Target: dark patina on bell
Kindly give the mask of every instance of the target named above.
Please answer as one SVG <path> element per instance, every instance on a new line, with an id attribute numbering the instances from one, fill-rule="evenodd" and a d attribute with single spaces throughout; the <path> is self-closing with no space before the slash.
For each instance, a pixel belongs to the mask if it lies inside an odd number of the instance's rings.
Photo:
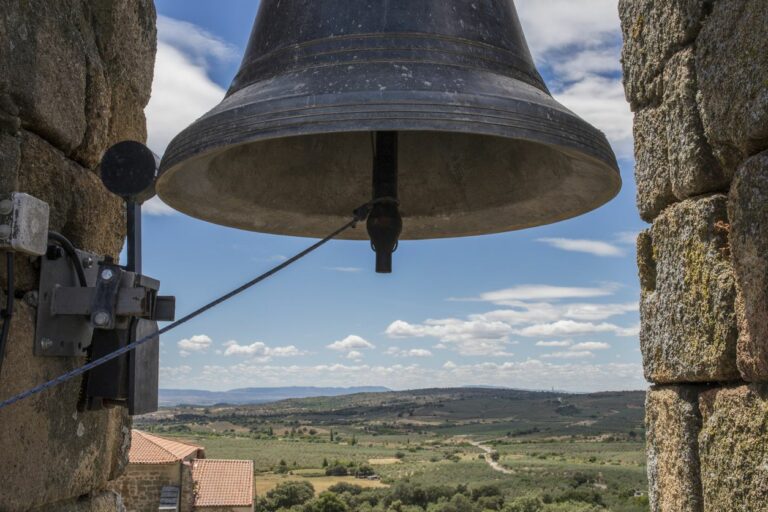
<path id="1" fill-rule="evenodd" d="M 554 100 L 534 66 L 512 0 L 263 0 L 241 68 L 223 102 L 175 138 L 163 158 L 156 190 L 167 204 L 194 217 L 232 227 L 277 234 L 322 237 L 348 220 L 352 210 L 372 198 L 372 185 L 386 195 L 389 170 L 371 180 L 378 148 L 393 142 L 381 133 L 394 134 L 396 198 L 381 207 L 386 234 L 401 229 L 404 240 L 477 235 L 533 227 L 573 217 L 601 206 L 617 194 L 622 184 L 615 157 L 604 135 Z M 349 230 L 342 236 L 351 239 L 368 238 L 364 230 Z M 394 204 L 402 220 L 399 227 L 391 209 Z"/>

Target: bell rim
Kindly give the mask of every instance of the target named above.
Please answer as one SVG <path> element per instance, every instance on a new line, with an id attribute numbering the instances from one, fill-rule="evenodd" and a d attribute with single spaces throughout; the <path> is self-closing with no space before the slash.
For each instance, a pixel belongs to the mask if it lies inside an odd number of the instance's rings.
<path id="1" fill-rule="evenodd" d="M 543 221 L 503 225 L 490 222 L 482 231 L 470 230 L 463 232 L 431 233 L 422 236 L 409 233 L 408 224 L 417 218 L 407 217 L 402 239 L 407 240 L 436 239 L 494 234 L 551 224 L 587 213 L 601 207 L 618 195 L 622 186 L 622 179 L 616 158 L 604 134 L 540 91 L 538 100 L 549 98 L 548 103 L 507 100 L 521 109 L 543 109 L 546 115 L 526 113 L 509 109 L 490 108 L 456 101 L 459 95 L 452 95 L 455 104 L 446 105 L 446 95 L 432 95 L 431 101 L 425 101 L 427 93 L 400 92 L 380 95 L 389 101 L 349 103 L 349 95 L 333 95 L 329 98 L 315 97 L 319 118 L 309 122 L 306 115 L 297 117 L 289 123 L 278 120 L 270 125 L 268 121 L 257 122 L 247 117 L 249 109 L 264 109 L 264 104 L 225 107 L 231 98 L 186 129 L 171 142 L 161 162 L 157 184 L 158 195 L 171 207 L 201 220 L 225 226 L 257 232 L 319 239 L 326 234 L 323 229 L 287 231 L 281 228 L 271 229 L 233 221 L 222 216 L 197 214 L 195 208 L 177 199 L 166 188 L 186 162 L 208 157 L 247 144 L 282 138 L 324 134 L 394 130 L 402 132 L 419 131 L 470 134 L 535 143 L 552 147 L 557 151 L 573 154 L 601 172 L 605 184 L 584 207 L 548 217 Z M 297 96 L 275 100 L 283 105 L 282 111 L 307 111 L 305 96 Z M 341 239 L 366 240 L 364 230 L 347 231 Z M 337 226 L 352 217 L 328 216 L 323 226 Z M 209 133 L 208 144 L 191 149 L 188 140 L 200 140 L 202 133 Z M 531 119 L 536 119 L 545 126 L 550 124 L 552 129 L 543 131 L 532 128 Z M 263 111 L 254 113 L 264 119 L 280 110 Z M 570 124 L 572 138 L 565 137 L 561 128 Z M 503 113 L 507 117 L 495 118 L 488 113 Z M 392 117 L 392 108 L 401 107 L 396 117 Z M 489 122 L 494 119 L 512 121 L 512 123 Z M 495 102 L 504 102 L 505 98 L 494 98 Z M 343 97 L 347 102 L 332 102 Z M 442 111 L 429 109 L 438 106 Z"/>
<path id="2" fill-rule="evenodd" d="M 604 206 L 617 197 L 622 188 L 623 180 L 619 172 L 611 172 L 605 176 L 610 180 L 610 184 L 604 188 L 604 192 L 592 203 L 584 208 L 570 210 L 558 215 L 549 215 L 546 220 L 518 223 L 511 227 L 490 222 L 484 224 L 482 230 L 470 229 L 449 232 L 431 231 L 426 234 L 414 234 L 411 225 L 429 218 L 422 216 L 403 216 L 404 226 L 400 241 L 436 240 L 455 238 L 469 238 L 496 235 L 551 225 L 590 213 Z M 183 206 L 163 193 L 162 186 L 158 181 L 158 196 L 173 209 L 195 219 L 223 227 L 270 235 L 312 239 L 321 239 L 353 218 L 352 210 L 347 216 L 315 215 L 315 224 L 322 224 L 321 228 L 312 228 L 289 231 L 281 228 L 255 227 L 249 223 L 233 221 L 201 214 Z M 489 219 L 503 217 L 514 206 L 506 205 L 504 207 L 490 208 L 486 210 L 472 212 L 472 215 L 465 214 L 453 215 L 453 217 L 472 217 L 483 216 Z M 340 241 L 368 241 L 369 237 L 363 226 L 356 229 L 348 230 L 334 238 Z M 307 215 L 289 211 L 282 211 L 287 223 L 291 223 L 288 219 L 294 219 L 296 224 L 305 219 Z"/>

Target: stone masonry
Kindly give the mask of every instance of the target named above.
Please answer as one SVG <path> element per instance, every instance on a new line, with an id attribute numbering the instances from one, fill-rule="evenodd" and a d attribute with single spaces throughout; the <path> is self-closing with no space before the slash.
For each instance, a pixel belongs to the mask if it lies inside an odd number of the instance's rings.
<path id="1" fill-rule="evenodd" d="M 653 225 L 637 239 L 641 289 L 641 344 L 646 378 L 654 384 L 647 395 L 648 466 L 652 512 L 768 512 L 768 36 L 768 3 L 764 0 L 620 0 L 619 7 L 624 38 L 623 59 L 626 95 L 635 114 L 637 204 L 642 218 Z"/>
<path id="2" fill-rule="evenodd" d="M 106 191 L 97 174 L 97 165 L 106 147 L 125 139 L 143 141 L 147 137 L 143 110 L 150 96 L 156 41 L 154 4 L 149 0 L 0 0 L 0 193 L 22 190 L 50 203 L 52 228 L 70 238 L 77 247 L 117 257 L 124 237 L 124 213 L 121 201 Z M 107 489 L 107 483 L 123 472 L 130 441 L 130 420 L 121 408 L 100 412 L 77 412 L 81 381 L 75 380 L 0 411 L 0 511 L 52 510 L 70 512 L 111 512 L 125 509 L 120 495 Z M 84 363 L 79 359 L 34 357 L 32 352 L 35 318 L 36 262 L 28 257 L 16 256 L 16 305 L 0 378 L 0 398 L 6 398 Z M 5 265 L 1 265 L 0 288 L 6 289 Z"/>
<path id="3" fill-rule="evenodd" d="M 180 512 L 191 512 L 194 499 L 194 484 L 191 474 L 191 468 L 189 462 L 179 462 L 167 464 L 130 464 L 123 475 L 115 483 L 110 486 L 121 495 L 126 506 L 126 512 L 139 512 L 157 510 L 160 502 L 160 492 L 163 486 L 181 487 Z"/>

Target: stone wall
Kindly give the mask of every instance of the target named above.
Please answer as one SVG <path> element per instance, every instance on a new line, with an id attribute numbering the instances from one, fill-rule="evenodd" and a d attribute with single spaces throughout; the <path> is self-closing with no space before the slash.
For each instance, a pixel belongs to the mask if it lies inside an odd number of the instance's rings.
<path id="1" fill-rule="evenodd" d="M 157 510 L 159 506 L 161 491 L 164 486 L 182 486 L 182 462 L 177 462 L 170 464 L 129 464 L 124 473 L 113 485 L 114 490 L 122 496 L 127 512 L 141 512 L 153 510 Z M 190 473 L 189 468 L 186 473 Z"/>
<path id="2" fill-rule="evenodd" d="M 635 115 L 637 201 L 641 217 L 653 225 L 637 239 L 641 287 L 641 344 L 646 378 L 654 384 L 647 396 L 648 461 L 651 509 L 655 512 L 768 512 L 768 37 L 768 4 L 763 0 L 621 0 L 619 6 L 624 38 L 623 59 L 626 93 Z"/>
<path id="3" fill-rule="evenodd" d="M 185 461 L 182 469 L 181 478 L 180 507 L 180 512 L 192 512 L 193 510 L 196 492 L 196 483 L 192 476 L 192 465 L 190 461 Z"/>
<path id="4" fill-rule="evenodd" d="M 25 191 L 51 204 L 51 229 L 60 231 L 81 248 L 117 257 L 125 231 L 122 202 L 104 189 L 95 171 L 104 149 L 123 139 L 145 140 L 146 133 L 143 109 L 150 95 L 156 39 L 154 6 L 151 0 L 0 0 L 0 192 Z M 124 509 L 120 496 L 107 489 L 107 482 L 120 474 L 125 466 L 130 438 L 129 419 L 121 409 L 101 412 L 77 412 L 81 383 L 75 380 L 0 411 L 0 467 L 2 471 L 0 502 L 1 511 L 49 510 L 106 512 Z M 35 320 L 36 261 L 18 255 L 15 260 L 17 304 L 0 376 L 0 398 L 6 398 L 82 364 L 80 359 L 34 357 L 32 351 Z M 1 264 L 0 287 L 6 288 L 5 266 Z"/>

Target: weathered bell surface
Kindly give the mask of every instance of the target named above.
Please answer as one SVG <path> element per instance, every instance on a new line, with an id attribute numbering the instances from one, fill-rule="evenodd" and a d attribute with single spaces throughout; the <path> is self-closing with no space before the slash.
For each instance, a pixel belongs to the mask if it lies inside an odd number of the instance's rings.
<path id="1" fill-rule="evenodd" d="M 533 64 L 512 0 L 263 0 L 240 71 L 222 103 L 175 138 L 163 158 L 157 190 L 163 200 L 176 209 L 205 220 L 229 226 L 268 233 L 322 237 L 348 220 L 353 209 L 372 198 L 372 172 L 377 145 L 377 133 L 395 133 L 390 146 L 396 148 L 396 183 L 402 218 L 402 238 L 415 239 L 477 235 L 537 226 L 577 216 L 606 203 L 618 193 L 621 183 L 615 157 L 603 134 L 557 103 L 551 96 Z M 346 231 L 346 238 L 365 239 L 368 233 L 362 229 Z M 395 218 L 389 229 L 392 237 L 399 226 Z"/>

